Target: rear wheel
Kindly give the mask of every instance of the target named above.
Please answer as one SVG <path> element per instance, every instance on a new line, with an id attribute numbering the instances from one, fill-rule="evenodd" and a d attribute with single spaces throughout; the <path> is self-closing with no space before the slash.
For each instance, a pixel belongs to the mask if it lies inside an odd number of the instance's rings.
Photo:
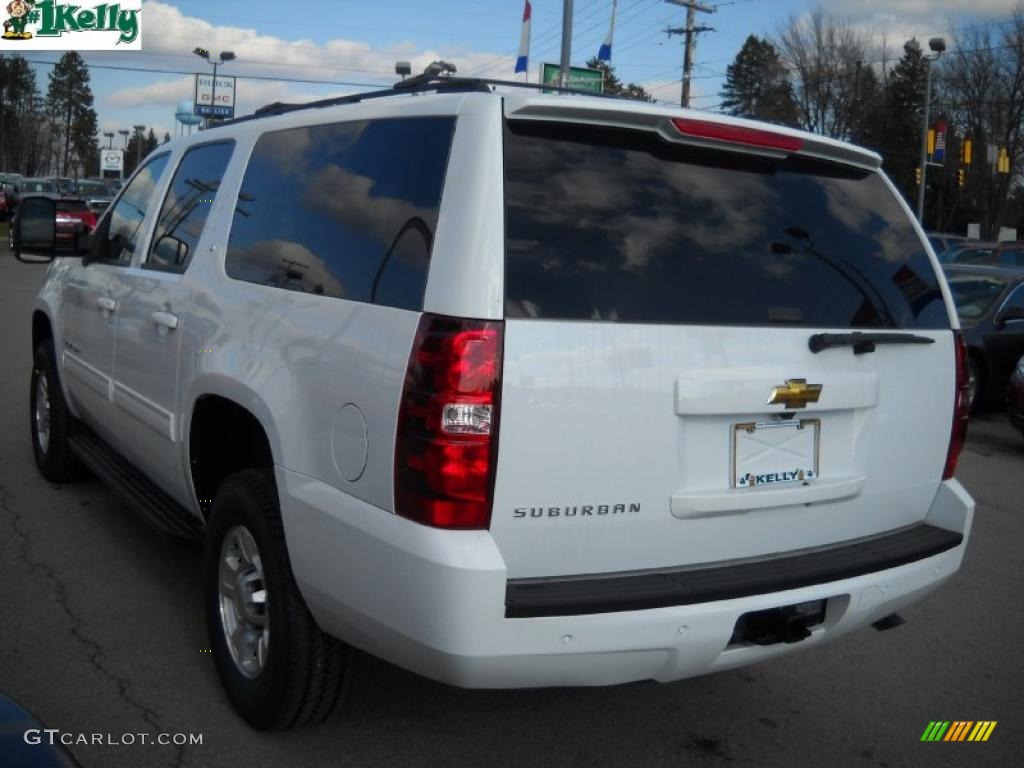
<path id="1" fill-rule="evenodd" d="M 47 340 L 36 349 L 31 377 L 30 408 L 31 434 L 36 464 L 42 474 L 48 481 L 58 483 L 78 479 L 84 475 L 84 469 L 72 452 L 68 440 L 75 427 L 74 419 L 67 408 L 59 382 L 52 339 Z"/>
<path id="2" fill-rule="evenodd" d="M 263 730 L 279 730 L 318 723 L 326 719 L 347 690 L 351 677 L 351 651 L 341 642 L 322 633 L 302 600 L 292 573 L 280 515 L 276 485 L 270 469 L 238 471 L 223 482 L 214 500 L 204 546 L 204 593 L 208 631 L 218 674 L 234 707 L 251 726 Z"/>

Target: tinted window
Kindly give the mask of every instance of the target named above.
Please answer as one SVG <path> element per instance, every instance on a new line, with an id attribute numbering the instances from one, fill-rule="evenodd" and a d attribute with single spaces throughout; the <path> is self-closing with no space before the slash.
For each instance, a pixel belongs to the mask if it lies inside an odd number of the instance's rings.
<path id="1" fill-rule="evenodd" d="M 182 272 L 186 269 L 194 252 L 215 199 L 234 147 L 234 141 L 196 147 L 188 151 L 181 161 L 169 188 L 158 218 L 146 267 Z"/>
<path id="2" fill-rule="evenodd" d="M 954 253 L 951 259 L 952 262 L 966 264 L 990 264 L 993 260 L 994 248 L 965 248 Z"/>
<path id="3" fill-rule="evenodd" d="M 169 155 L 164 154 L 154 158 L 140 169 L 94 234 L 92 260 L 121 265 L 129 264 L 138 242 L 140 231 L 153 195 L 168 161 Z"/>
<path id="4" fill-rule="evenodd" d="M 1022 285 L 1017 287 L 1011 295 L 1007 299 L 1001 308 L 1002 312 L 1009 308 L 1019 308 L 1024 309 L 1024 285 Z"/>
<path id="5" fill-rule="evenodd" d="M 1024 249 L 1014 248 L 1009 248 L 1001 251 L 999 257 L 999 262 L 1004 265 L 1009 266 L 1024 266 Z"/>
<path id="6" fill-rule="evenodd" d="M 266 134 L 258 140 L 242 183 L 229 241 L 225 270 L 233 278 L 272 286 L 409 309 L 420 310 L 455 118 L 431 117 L 364 121 L 300 128 Z"/>
<path id="7" fill-rule="evenodd" d="M 992 277 L 962 277 L 950 276 L 949 285 L 958 315 L 965 319 L 977 319 L 983 315 L 1003 292 L 1006 286 L 1005 281 Z"/>
<path id="8" fill-rule="evenodd" d="M 506 314 L 511 317 L 554 318 L 634 322 L 756 325 L 783 323 L 823 327 L 949 328 L 937 276 L 909 219 L 880 176 L 797 157 L 778 160 L 691 148 L 663 141 L 653 133 L 510 123 L 506 136 Z"/>
<path id="9" fill-rule="evenodd" d="M 54 183 L 45 181 L 30 181 L 22 182 L 22 194 L 27 196 L 31 194 L 54 194 L 58 192 L 57 187 Z"/>

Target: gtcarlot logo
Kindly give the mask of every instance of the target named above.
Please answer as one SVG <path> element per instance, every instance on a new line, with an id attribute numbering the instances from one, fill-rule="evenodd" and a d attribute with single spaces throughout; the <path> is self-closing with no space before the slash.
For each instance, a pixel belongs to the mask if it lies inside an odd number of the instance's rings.
<path id="1" fill-rule="evenodd" d="M 170 746 L 203 745 L 203 734 L 167 733 L 154 734 L 146 733 L 79 733 L 63 732 L 58 729 L 29 729 L 24 732 L 24 740 L 27 744 L 34 745 L 46 744 L 52 746 L 58 744 L 65 746 L 83 746 L 88 745 L 107 746 L 157 745 Z"/>

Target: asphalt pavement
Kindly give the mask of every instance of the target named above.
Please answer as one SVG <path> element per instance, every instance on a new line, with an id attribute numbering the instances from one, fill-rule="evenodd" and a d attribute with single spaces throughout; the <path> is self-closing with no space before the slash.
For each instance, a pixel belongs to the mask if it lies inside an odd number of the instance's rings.
<path id="1" fill-rule="evenodd" d="M 34 468 L 29 438 L 30 308 L 46 267 L 18 265 L 2 243 L 0 247 L 0 689 L 75 742 L 69 749 L 84 766 L 588 766 L 1011 766 L 1024 754 L 1024 503 L 1024 437 L 1011 429 L 1001 413 L 975 418 L 958 474 L 979 504 L 964 568 L 949 585 L 903 613 L 908 623 L 887 633 L 866 629 L 819 648 L 756 666 L 672 684 L 642 683 L 610 688 L 513 691 L 465 691 L 434 683 L 368 657 L 360 658 L 353 697 L 323 726 L 280 734 L 254 733 L 235 715 L 220 688 L 209 652 L 201 609 L 199 548 L 167 541 L 149 529 L 96 480 L 64 486 L 46 483 Z M 994 720 L 999 722 L 987 743 L 921 743 L 921 736 L 930 720 Z M 181 734 L 203 741 L 183 746 L 142 744 L 140 735 Z"/>

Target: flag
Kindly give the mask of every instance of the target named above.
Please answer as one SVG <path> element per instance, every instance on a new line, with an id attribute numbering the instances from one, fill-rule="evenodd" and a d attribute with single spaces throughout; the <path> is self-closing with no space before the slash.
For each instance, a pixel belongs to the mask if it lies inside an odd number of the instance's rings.
<path id="1" fill-rule="evenodd" d="M 528 71 L 528 61 L 530 41 L 531 7 L 529 0 L 525 0 L 523 16 L 519 54 L 516 61 L 515 70 L 516 73 Z"/>
<path id="2" fill-rule="evenodd" d="M 617 0 L 613 0 L 611 17 L 609 29 L 606 37 L 599 50 L 597 58 L 601 61 L 610 62 L 617 4 Z"/>

